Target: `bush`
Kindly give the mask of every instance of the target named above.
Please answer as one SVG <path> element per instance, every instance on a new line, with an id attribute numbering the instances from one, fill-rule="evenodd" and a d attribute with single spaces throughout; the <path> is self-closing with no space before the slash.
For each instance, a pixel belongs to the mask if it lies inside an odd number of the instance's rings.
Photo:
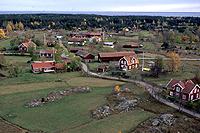
<path id="1" fill-rule="evenodd" d="M 0 46 L 0 51 L 3 52 L 1 51 L 6 51 L 6 48 L 2 46 Z"/>

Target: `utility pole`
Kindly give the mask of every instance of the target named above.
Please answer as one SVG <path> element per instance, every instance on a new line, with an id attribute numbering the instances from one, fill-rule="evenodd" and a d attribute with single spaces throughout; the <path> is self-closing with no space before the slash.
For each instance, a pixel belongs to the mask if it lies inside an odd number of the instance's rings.
<path id="1" fill-rule="evenodd" d="M 143 56 L 142 67 L 142 71 L 144 71 L 144 49 L 143 51 Z"/>
<path id="2" fill-rule="evenodd" d="M 53 46 L 53 60 L 55 63 L 55 50 Z"/>
<path id="3" fill-rule="evenodd" d="M 44 45 L 46 46 L 47 45 L 46 34 L 44 32 Z"/>

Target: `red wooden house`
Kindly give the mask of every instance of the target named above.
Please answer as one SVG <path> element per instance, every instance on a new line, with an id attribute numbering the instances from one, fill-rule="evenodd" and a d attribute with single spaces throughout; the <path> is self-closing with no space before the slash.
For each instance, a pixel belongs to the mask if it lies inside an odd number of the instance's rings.
<path id="1" fill-rule="evenodd" d="M 30 48 L 33 48 L 34 51 L 36 48 L 36 44 L 34 43 L 30 40 L 26 40 L 26 41 L 22 43 L 18 46 L 19 52 L 20 52 L 24 53 L 29 51 Z"/>
<path id="2" fill-rule="evenodd" d="M 57 70 L 61 70 L 65 69 L 65 65 L 62 63 L 56 63 L 53 61 L 36 61 L 31 64 L 32 72 L 35 73 L 46 73 L 55 72 Z"/>
<path id="3" fill-rule="evenodd" d="M 122 70 L 126 71 L 131 70 L 135 68 L 138 68 L 139 66 L 139 61 L 137 57 L 136 58 L 136 54 L 135 56 L 125 56 L 119 60 L 119 68 Z"/>
<path id="4" fill-rule="evenodd" d="M 95 58 L 95 56 L 85 51 L 80 50 L 75 54 L 80 57 L 81 57 L 81 59 L 85 62 L 92 62 Z"/>
<path id="5" fill-rule="evenodd" d="M 176 80 L 172 79 L 167 85 L 166 87 L 169 88 L 170 92 L 169 96 L 175 97 L 182 100 L 183 101 L 187 102 L 188 101 L 192 101 L 199 100 L 200 98 L 200 86 L 192 81 L 193 80 L 188 80 L 184 81 Z"/>
<path id="6" fill-rule="evenodd" d="M 98 54 L 98 58 L 99 62 L 104 62 L 117 61 L 117 62 L 122 58 L 128 56 L 136 56 L 135 52 L 133 51 L 124 51 L 120 52 L 110 52 L 100 53 Z"/>

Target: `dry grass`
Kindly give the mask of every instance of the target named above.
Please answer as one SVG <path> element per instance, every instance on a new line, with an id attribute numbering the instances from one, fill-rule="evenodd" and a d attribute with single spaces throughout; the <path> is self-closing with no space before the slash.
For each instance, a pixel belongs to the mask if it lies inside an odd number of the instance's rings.
<path id="1" fill-rule="evenodd" d="M 78 78 L 74 78 L 67 81 L 70 86 L 83 86 L 98 87 L 104 87 L 118 85 L 118 84 L 120 85 L 125 83 L 121 82 L 108 80 L 99 79 L 95 78 L 84 77 L 86 78 L 80 77 L 76 77 Z"/>
<path id="2" fill-rule="evenodd" d="M 0 91 L 0 95 L 13 94 L 13 93 L 26 92 L 38 90 L 40 90 L 52 88 L 64 88 L 70 86 L 83 86 L 98 87 L 102 87 L 113 86 L 117 84 L 125 84 L 122 82 L 112 81 L 100 79 L 91 78 L 83 77 L 76 77 L 74 78 L 69 79 L 71 80 L 66 80 L 66 82 L 53 82 L 55 81 L 49 82 L 31 83 L 20 84 L 16 84 L 1 86 Z"/>
<path id="3" fill-rule="evenodd" d="M 43 82 L 41 83 L 36 83 L 22 84 L 10 85 L 2 86 L 0 89 L 0 95 L 13 94 L 13 93 L 26 92 L 38 90 L 53 88 L 54 88 L 58 87 L 56 88 L 67 86 L 64 82 Z"/>

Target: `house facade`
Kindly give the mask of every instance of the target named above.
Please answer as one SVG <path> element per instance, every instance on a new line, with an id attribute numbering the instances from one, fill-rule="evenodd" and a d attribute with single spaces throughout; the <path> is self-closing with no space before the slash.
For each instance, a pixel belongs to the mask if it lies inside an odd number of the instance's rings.
<path id="1" fill-rule="evenodd" d="M 28 52 L 30 48 L 33 48 L 33 50 L 36 50 L 36 44 L 31 41 L 32 40 L 28 40 L 28 41 L 21 43 L 18 47 L 19 52 L 24 53 Z"/>
<path id="2" fill-rule="evenodd" d="M 85 51 L 79 50 L 76 54 L 76 56 L 78 56 L 85 62 L 90 62 L 94 61 L 95 57 L 95 56 Z"/>
<path id="3" fill-rule="evenodd" d="M 56 52 L 55 50 L 42 50 L 38 51 L 35 53 L 39 54 L 40 57 L 50 58 L 54 58 L 53 57 Z"/>
<path id="4" fill-rule="evenodd" d="M 56 63 L 53 61 L 34 61 L 36 62 L 31 63 L 32 72 L 35 73 L 48 73 L 55 72 L 57 70 L 63 70 L 65 69 L 65 65 L 62 63 Z"/>
<path id="5" fill-rule="evenodd" d="M 134 51 L 123 51 L 121 52 L 110 52 L 100 53 L 98 54 L 98 58 L 99 62 L 104 62 L 117 61 L 117 62 L 124 57 L 131 56 L 135 56 L 136 58 L 136 55 Z"/>
<path id="6" fill-rule="evenodd" d="M 193 82 L 195 81 L 189 80 L 184 81 L 178 80 L 176 80 L 172 79 L 167 85 L 166 87 L 168 88 L 170 92 L 169 93 L 170 96 L 173 97 L 180 99 L 184 102 L 199 100 L 200 98 L 200 86 L 197 84 Z"/>
<path id="7" fill-rule="evenodd" d="M 31 65 L 32 71 L 34 73 L 44 73 L 55 72 L 55 62 L 53 61 L 43 61 L 45 62 L 39 61 L 35 61 L 37 62 L 33 62 Z"/>
<path id="8" fill-rule="evenodd" d="M 80 38 L 73 37 L 75 38 L 69 38 L 68 40 L 68 44 L 70 45 L 74 45 L 72 44 L 77 45 L 85 45 L 86 41 L 84 40 L 86 39 Z"/>
<path id="9" fill-rule="evenodd" d="M 119 67 L 121 70 L 128 71 L 139 67 L 139 61 L 136 56 L 126 56 L 122 58 L 119 60 Z"/>

